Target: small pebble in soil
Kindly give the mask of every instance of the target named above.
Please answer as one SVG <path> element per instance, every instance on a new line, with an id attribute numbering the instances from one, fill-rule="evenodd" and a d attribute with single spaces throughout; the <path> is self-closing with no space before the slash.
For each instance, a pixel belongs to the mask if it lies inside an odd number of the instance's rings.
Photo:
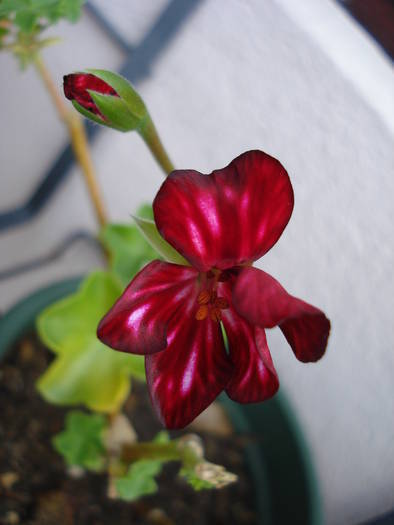
<path id="1" fill-rule="evenodd" d="M 12 472 L 5 472 L 0 475 L 0 484 L 7 490 L 11 488 L 19 479 L 19 475 L 15 472 L 10 471 Z"/>
<path id="2" fill-rule="evenodd" d="M 152 525 L 175 525 L 173 521 L 169 518 L 163 510 L 158 508 L 153 508 L 155 509 L 150 510 L 146 515 L 147 520 L 151 522 Z"/>
<path id="3" fill-rule="evenodd" d="M 20 519 L 18 514 L 14 511 L 8 511 L 5 516 L 4 521 L 4 525 L 17 525 L 20 523 Z"/>

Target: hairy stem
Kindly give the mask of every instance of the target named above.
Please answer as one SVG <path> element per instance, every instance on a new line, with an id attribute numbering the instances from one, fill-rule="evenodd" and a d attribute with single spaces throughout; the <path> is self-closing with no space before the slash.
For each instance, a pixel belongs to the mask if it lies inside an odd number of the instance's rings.
<path id="1" fill-rule="evenodd" d="M 40 55 L 36 54 L 34 64 L 53 102 L 59 116 L 68 129 L 74 154 L 81 168 L 88 190 L 98 223 L 101 227 L 107 223 L 107 216 L 104 204 L 97 181 L 84 126 L 80 117 L 74 110 L 69 110 L 54 83 Z"/>
<path id="2" fill-rule="evenodd" d="M 93 164 L 89 149 L 86 133 L 82 120 L 76 112 L 72 110 L 69 114 L 68 125 L 72 146 L 76 157 L 81 167 L 88 190 L 90 198 L 94 208 L 97 220 L 100 226 L 104 226 L 108 222 L 104 204 L 99 186 L 97 181 Z"/>
<path id="3" fill-rule="evenodd" d="M 131 444 L 124 445 L 122 448 L 121 459 L 124 463 L 129 464 L 140 459 L 149 459 L 167 461 L 180 461 L 186 467 L 191 468 L 199 463 L 203 460 L 203 450 L 198 437 L 193 434 L 188 434 L 180 438 L 171 440 L 167 442 L 138 442 Z"/>
<path id="4" fill-rule="evenodd" d="M 182 457 L 181 452 L 178 448 L 176 442 L 172 441 L 167 443 L 139 442 L 129 445 L 124 445 L 122 449 L 122 453 L 121 457 L 124 462 L 128 464 L 140 459 L 158 459 L 166 461 L 181 460 Z"/>

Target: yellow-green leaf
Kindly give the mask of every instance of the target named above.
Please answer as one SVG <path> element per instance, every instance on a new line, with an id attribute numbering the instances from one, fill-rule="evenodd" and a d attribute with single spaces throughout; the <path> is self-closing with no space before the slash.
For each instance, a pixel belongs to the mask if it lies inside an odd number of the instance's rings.
<path id="1" fill-rule="evenodd" d="M 119 410 L 128 395 L 130 388 L 130 376 L 145 378 L 143 357 L 114 351 L 101 343 L 96 336 L 97 324 L 112 306 L 121 293 L 121 288 L 116 278 L 108 272 L 95 272 L 86 278 L 77 292 L 44 310 L 38 319 L 37 326 L 41 339 L 57 356 L 39 380 L 37 386 L 44 398 L 53 403 L 64 405 L 82 404 L 95 411 L 110 413 Z"/>

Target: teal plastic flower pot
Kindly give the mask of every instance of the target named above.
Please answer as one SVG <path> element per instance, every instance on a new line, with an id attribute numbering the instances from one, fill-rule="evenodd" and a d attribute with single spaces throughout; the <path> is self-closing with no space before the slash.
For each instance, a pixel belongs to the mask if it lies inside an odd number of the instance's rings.
<path id="1" fill-rule="evenodd" d="M 245 458 L 250 471 L 255 493 L 256 507 L 261 525 L 319 525 L 323 524 L 318 487 L 309 452 L 291 407 L 284 394 L 280 392 L 272 400 L 254 405 L 237 405 L 223 395 L 220 399 L 237 432 L 247 436 L 249 444 L 245 448 Z M 33 328 L 37 316 L 45 307 L 69 294 L 75 292 L 81 279 L 75 278 L 53 284 L 35 292 L 19 302 L 0 318 L 0 360 L 6 353 L 22 336 L 25 332 Z"/>

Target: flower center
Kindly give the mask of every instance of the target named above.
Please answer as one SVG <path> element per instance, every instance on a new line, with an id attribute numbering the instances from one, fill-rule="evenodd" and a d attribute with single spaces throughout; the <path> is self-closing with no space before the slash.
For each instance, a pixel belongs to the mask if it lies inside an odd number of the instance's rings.
<path id="1" fill-rule="evenodd" d="M 197 298 L 197 302 L 199 306 L 195 315 L 196 320 L 201 320 L 205 319 L 209 316 L 213 321 L 220 322 L 222 317 L 221 310 L 229 307 L 228 301 L 223 297 L 218 297 L 217 290 L 217 286 L 221 274 L 220 270 L 214 270 L 213 272 L 209 272 L 204 276 L 206 281 L 208 281 L 205 289 L 200 292 Z M 212 275 L 213 279 L 209 277 Z"/>

